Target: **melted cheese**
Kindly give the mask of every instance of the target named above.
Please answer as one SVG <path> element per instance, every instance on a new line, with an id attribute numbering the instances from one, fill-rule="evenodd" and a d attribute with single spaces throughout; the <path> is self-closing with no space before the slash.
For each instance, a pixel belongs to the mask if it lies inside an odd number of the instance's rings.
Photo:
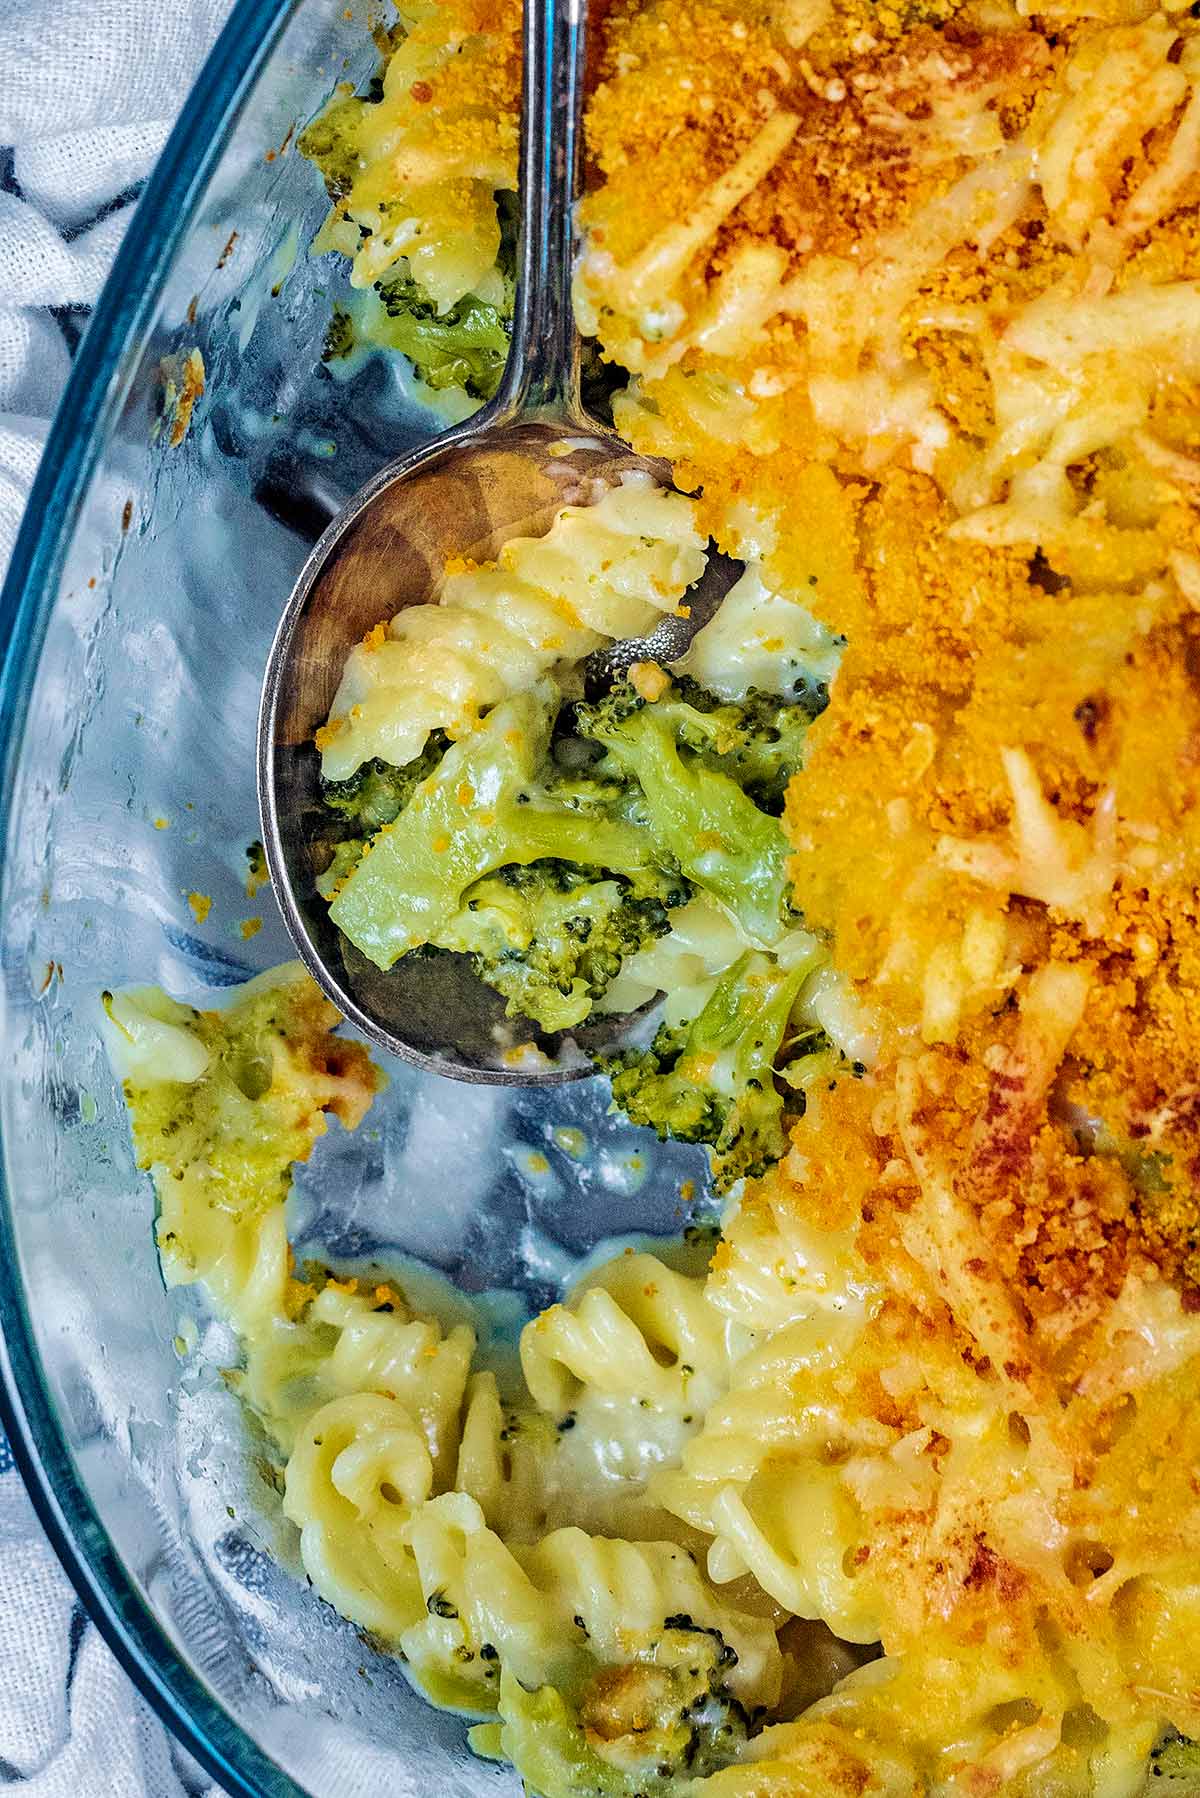
<path id="1" fill-rule="evenodd" d="M 674 669 L 728 700 L 743 699 L 752 689 L 789 696 L 829 685 L 837 668 L 838 648 L 830 634 L 792 597 L 775 592 L 766 584 L 760 567 L 752 562 L 726 595 L 712 620 L 699 631 Z"/>
<path id="2" fill-rule="evenodd" d="M 474 727 L 482 710 L 531 687 L 543 672 L 569 668 L 608 640 L 645 634 L 661 614 L 672 612 L 707 564 L 703 542 L 695 527 L 693 503 L 681 495 L 659 489 L 645 476 L 631 475 L 589 507 L 564 506 L 543 538 L 512 538 L 492 565 L 448 570 L 436 603 L 408 605 L 351 651 L 326 726 L 317 734 L 325 779 L 343 781 L 374 756 L 401 768 L 418 756 L 435 727 L 459 736 Z"/>

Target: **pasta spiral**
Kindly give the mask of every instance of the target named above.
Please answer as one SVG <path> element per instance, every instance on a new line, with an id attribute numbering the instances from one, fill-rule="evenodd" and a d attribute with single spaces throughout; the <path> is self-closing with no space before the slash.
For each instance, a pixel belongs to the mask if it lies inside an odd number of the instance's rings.
<path id="1" fill-rule="evenodd" d="M 668 1509 L 712 1538 L 708 1561 L 710 1576 L 722 1582 L 750 1572 L 762 1588 L 793 1616 L 821 1619 L 846 1641 L 871 1642 L 879 1636 L 879 1617 L 857 1580 L 852 1553 L 865 1533 L 838 1466 L 829 1461 L 829 1445 L 845 1441 L 846 1421 L 835 1395 L 820 1378 L 839 1367 L 853 1333 L 831 1327 L 828 1314 L 818 1313 L 775 1334 L 740 1365 L 733 1390 L 710 1410 L 702 1430 L 683 1450 L 681 1467 L 657 1473 L 651 1492 Z"/>
<path id="2" fill-rule="evenodd" d="M 284 1511 L 301 1530 L 300 1555 L 317 1591 L 351 1619 L 396 1640 L 423 1608 L 417 1589 L 407 1526 L 428 1498 L 453 1490 L 467 1496 L 490 1525 L 538 1532 L 544 1520 L 543 1471 L 545 1440 L 536 1417 L 520 1423 L 502 1407 L 495 1377 L 489 1372 L 470 1374 L 476 1334 L 466 1323 L 444 1330 L 435 1319 L 413 1313 L 395 1286 L 329 1279 L 298 1321 L 250 1337 L 242 1391 L 287 1456 Z M 365 1532 L 369 1554 L 356 1560 L 354 1542 Z"/>
<path id="3" fill-rule="evenodd" d="M 477 1697 L 494 1702 L 500 1664 L 526 1687 L 574 1685 L 593 1664 L 618 1665 L 651 1657 L 669 1619 L 685 1619 L 698 1630 L 718 1630 L 735 1655 L 728 1683 L 747 1702 L 772 1702 L 778 1694 L 782 1663 L 771 1622 L 740 1612 L 711 1592 L 687 1552 L 670 1543 L 634 1543 L 591 1536 L 573 1527 L 552 1532 L 536 1545 L 511 1547 L 488 1529 L 479 1506 L 465 1494 L 450 1494 L 426 1504 L 411 1523 L 409 1534 L 428 1614 L 403 1635 L 403 1647 L 424 1683 L 436 1685 L 441 1669 L 474 1688 Z"/>
<path id="4" fill-rule="evenodd" d="M 352 284 L 367 289 L 402 262 L 442 313 L 469 292 L 491 301 L 501 240 L 496 194 L 517 186 L 517 123 L 515 107 L 495 108 L 495 94 L 517 91 L 519 8 L 504 6 L 483 9 L 471 0 L 457 0 L 450 31 L 444 9 L 411 2 L 400 9 L 406 32 L 387 62 L 378 101 L 349 97 L 337 101 L 303 135 L 300 147 L 320 165 L 335 201 L 314 247 L 316 251 L 337 250 L 352 258 Z"/>
<path id="5" fill-rule="evenodd" d="M 733 1205 L 704 1279 L 649 1253 L 620 1253 L 522 1333 L 523 1395 L 474 1367 L 475 1329 L 416 1310 L 400 1285 L 373 1277 L 296 1279 L 282 1223 L 286 1167 L 310 1146 L 325 1102 L 353 1120 L 369 1082 L 365 1066 L 328 1037 L 328 1013 L 295 971 L 249 987 L 225 1013 L 195 1013 L 153 993 L 113 1001 L 107 1018 L 125 1050 L 137 1142 L 160 1183 L 164 1262 L 205 1281 L 243 1340 L 240 1387 L 285 1461 L 282 1504 L 312 1586 L 351 1621 L 401 1650 L 434 1700 L 495 1717 L 480 1745 L 505 1751 L 535 1787 L 633 1794 L 661 1777 L 717 1798 L 793 1798 L 798 1790 L 858 1789 L 953 1796 L 961 1766 L 1025 1798 L 1137 1798 L 1163 1720 L 1154 1691 L 1175 1728 L 1190 1722 L 1200 1610 L 1192 1547 L 1198 1326 L 1175 1292 L 1132 1290 L 1072 1403 L 1105 1407 L 1119 1394 L 1124 1431 L 1080 1485 L 1037 1419 L 1015 1416 L 1007 1379 L 945 1328 L 915 1260 L 884 1295 L 835 1196 L 820 1228 L 773 1176 Z M 1147 1533 L 1121 1502 L 1153 1465 L 1155 1515 L 1182 1520 Z M 919 1360 L 896 1325 L 902 1294 L 928 1322 Z M 754 1734 L 757 1707 L 794 1719 Z"/>
<path id="6" fill-rule="evenodd" d="M 569 1305 L 554 1305 L 525 1328 L 521 1341 L 522 1368 L 531 1396 L 542 1409 L 558 1414 L 577 1406 L 584 1394 L 678 1416 L 703 1410 L 725 1383 L 737 1349 L 720 1315 L 707 1303 L 702 1280 L 676 1272 L 652 1255 L 628 1253 L 609 1263 L 576 1294 Z"/>
<path id="7" fill-rule="evenodd" d="M 373 756 L 400 767 L 415 759 L 435 727 L 457 736 L 470 729 L 481 711 L 531 686 L 542 673 L 577 662 L 609 639 L 645 634 L 660 613 L 671 612 L 706 567 L 703 540 L 696 529 L 693 501 L 656 487 L 647 476 L 630 475 L 591 506 L 563 506 L 545 537 L 509 540 L 494 564 L 448 571 L 437 603 L 407 606 L 350 652 L 328 722 L 317 735 L 325 779 L 342 781 Z"/>
<path id="8" fill-rule="evenodd" d="M 547 1512 L 547 1463 L 556 1443 L 553 1426 L 524 1410 L 516 1414 L 503 1408 L 495 1375 L 486 1371 L 473 1374 L 467 1386 L 454 1483 L 455 1490 L 470 1496 L 479 1506 L 488 1526 L 508 1539 L 535 1538 L 545 1526 Z"/>
<path id="9" fill-rule="evenodd" d="M 920 1667 L 884 1657 L 857 1669 L 798 1719 L 766 1729 L 748 1745 L 738 1765 L 719 1772 L 705 1786 L 709 1798 L 791 1798 L 798 1790 L 854 1790 L 865 1781 L 885 1798 L 908 1798 L 913 1791 L 952 1792 L 959 1788 L 958 1772 L 965 1766 L 979 1770 L 979 1784 L 1020 1792 L 1024 1798 L 1131 1798 L 1145 1789 L 1146 1759 L 1153 1742 L 1153 1728 L 1107 1730 L 1079 1701 L 1066 1674 L 1027 1682 L 1027 1670 L 997 1664 L 984 1649 L 971 1679 L 956 1678 L 952 1662 Z"/>
<path id="10" fill-rule="evenodd" d="M 423 1437 L 404 1405 L 376 1393 L 361 1393 L 329 1402 L 314 1414 L 304 1428 L 285 1472 L 284 1513 L 300 1530 L 300 1552 L 306 1572 L 321 1595 L 355 1623 L 395 1641 L 420 1613 L 423 1600 L 405 1533 L 410 1516 L 432 1491 L 433 1467 Z"/>
<path id="11" fill-rule="evenodd" d="M 844 1640 L 867 1643 L 877 1639 L 880 1621 L 853 1558 L 865 1531 L 841 1468 L 851 1453 L 887 1450 L 893 1435 L 863 1415 L 850 1420 L 836 1382 L 870 1315 L 871 1285 L 849 1239 L 832 1232 L 817 1233 L 773 1201 L 769 1181 L 731 1215 L 706 1288 L 709 1303 L 758 1339 L 735 1367 L 728 1390 L 708 1407 L 702 1427 L 682 1448 L 679 1467 L 657 1471 L 650 1492 L 668 1510 L 711 1538 L 707 1568 L 719 1582 L 750 1574 L 777 1602 L 796 1617 L 821 1619 Z"/>
<path id="12" fill-rule="evenodd" d="M 156 1231 L 164 1277 L 170 1286 L 202 1281 L 218 1309 L 242 1330 L 252 1330 L 285 1312 L 290 1268 L 290 1256 L 282 1205 L 273 1206 L 256 1215 L 244 1215 L 215 1206 L 209 1197 L 198 1195 L 195 1183 L 186 1180 L 165 1185 Z"/>
<path id="13" fill-rule="evenodd" d="M 743 698 L 752 690 L 786 693 L 803 686 L 827 686 L 835 674 L 840 651 L 829 631 L 815 619 L 795 597 L 775 590 L 764 580 L 761 564 L 751 561 L 738 581 L 730 588 L 713 618 L 695 635 L 675 670 L 731 701 Z"/>
<path id="14" fill-rule="evenodd" d="M 459 1449 L 459 1418 L 475 1346 L 475 1333 L 468 1324 L 459 1324 L 445 1334 L 436 1321 L 394 1309 L 385 1311 L 372 1308 L 370 1297 L 346 1292 L 332 1280 L 312 1303 L 310 1316 L 313 1323 L 331 1325 L 339 1331 L 335 1346 L 322 1366 L 322 1378 L 335 1393 L 346 1395 L 377 1391 L 401 1403 L 418 1425 L 430 1458 L 434 1482 L 440 1487 L 449 1483 Z"/>

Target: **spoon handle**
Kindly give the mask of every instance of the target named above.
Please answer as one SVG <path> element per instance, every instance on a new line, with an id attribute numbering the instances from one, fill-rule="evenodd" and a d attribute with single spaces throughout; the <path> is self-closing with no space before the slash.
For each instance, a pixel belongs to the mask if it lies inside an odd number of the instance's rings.
<path id="1" fill-rule="evenodd" d="M 495 402 L 496 412 L 560 417 L 566 422 L 587 424 L 579 396 L 579 342 L 572 309 L 571 284 L 574 243 L 572 212 L 579 188 L 586 39 L 586 0 L 525 0 L 522 129 L 520 160 L 520 257 L 511 347 L 504 382 Z"/>

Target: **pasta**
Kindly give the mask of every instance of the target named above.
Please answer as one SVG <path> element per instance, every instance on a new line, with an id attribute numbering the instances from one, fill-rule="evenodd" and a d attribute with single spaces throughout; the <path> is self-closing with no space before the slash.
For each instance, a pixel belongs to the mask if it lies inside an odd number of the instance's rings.
<path id="1" fill-rule="evenodd" d="M 300 1530 L 300 1551 L 306 1572 L 319 1592 L 351 1620 L 387 1639 L 398 1640 L 420 1613 L 423 1600 L 406 1538 L 409 1520 L 432 1490 L 432 1466 L 424 1443 L 405 1406 L 380 1394 L 365 1392 L 325 1404 L 308 1422 L 286 1466 L 284 1512 Z"/>
<path id="2" fill-rule="evenodd" d="M 590 1528 L 643 1537 L 678 1529 L 653 1498 L 655 1471 L 676 1461 L 715 1398 L 727 1388 L 731 1370 L 745 1346 L 746 1336 L 709 1305 L 702 1278 L 678 1270 L 652 1255 L 629 1252 L 603 1267 L 575 1290 L 569 1304 L 555 1305 L 525 1327 L 520 1347 L 523 1378 L 533 1404 L 566 1430 L 555 1456 L 559 1479 L 569 1483 L 572 1513 Z"/>
<path id="3" fill-rule="evenodd" d="M 390 44 L 378 98 L 345 95 L 302 136 L 301 148 L 321 166 L 331 193 L 332 207 L 314 250 L 338 250 L 352 258 L 352 283 L 366 289 L 402 268 L 442 314 L 469 293 L 496 304 L 501 296 L 497 264 L 502 238 L 496 195 L 516 190 L 518 130 L 515 106 L 496 109 L 496 96 L 515 93 L 519 55 L 519 9 L 514 6 L 485 6 L 462 0 L 451 17 L 448 8 L 418 0 L 401 8 L 401 26 Z"/>
<path id="4" fill-rule="evenodd" d="M 466 1494 L 448 1494 L 425 1507 L 409 1533 L 423 1589 L 440 1599 L 402 1641 L 415 1670 L 456 1668 L 458 1681 L 473 1689 L 474 1709 L 492 1708 L 501 1667 L 525 1686 L 575 1689 L 593 1667 L 632 1664 L 656 1650 L 666 1618 L 687 1616 L 698 1633 L 716 1629 L 738 1657 L 730 1663 L 729 1686 L 739 1697 L 773 1703 L 779 1692 L 780 1656 L 769 1620 L 742 1615 L 707 1589 L 685 1550 L 670 1544 L 622 1541 L 590 1536 L 575 1528 L 553 1531 L 534 1546 L 509 1548 L 485 1525 L 479 1507 Z M 496 1650 L 494 1657 L 481 1653 L 488 1644 Z"/>
<path id="5" fill-rule="evenodd" d="M 163 1264 L 200 1279 L 242 1337 L 245 1361 L 237 1386 L 282 1456 L 283 1514 L 297 1529 L 300 1558 L 315 1589 L 351 1620 L 402 1651 L 430 1696 L 486 1713 L 500 1705 L 502 1679 L 567 1693 L 576 1711 L 612 1703 L 614 1744 L 627 1736 L 607 1670 L 645 1681 L 655 1703 L 671 1698 L 671 1753 L 682 1739 L 676 1715 L 700 1678 L 705 1704 L 773 1706 L 781 1690 L 784 1664 L 769 1611 L 743 1610 L 706 1581 L 687 1545 L 652 1533 L 671 1519 L 640 1500 L 652 1465 L 671 1459 L 740 1356 L 744 1335 L 706 1301 L 703 1281 L 642 1253 L 622 1256 L 528 1330 L 521 1348 L 529 1395 L 505 1405 L 492 1371 L 472 1371 L 476 1332 L 413 1311 L 396 1283 L 371 1278 L 293 1277 L 282 1224 L 288 1167 L 309 1145 L 296 1135 L 296 1114 L 308 1105 L 307 1137 L 319 1134 L 324 1109 L 335 1108 L 353 1128 L 375 1078 L 361 1051 L 328 1035 L 331 1013 L 299 969 L 285 969 L 244 989 L 225 1014 L 195 1012 L 150 989 L 109 1000 L 109 1049 L 123 1073 L 143 1161 L 153 1168 L 164 1205 Z M 213 1245 L 213 1186 L 253 1143 L 262 1205 L 254 1227 L 230 1214 L 249 1257 L 267 1238 L 282 1245 L 278 1282 L 234 1280 Z M 603 1525 L 622 1515 L 639 1528 L 639 1541 L 584 1531 L 574 1517 Z M 645 1408 L 656 1414 L 663 1428 L 647 1451 Z M 258 1057 L 252 1081 L 229 1078 Z M 627 1456 L 613 1460 L 614 1442 L 624 1435 Z"/>
<path id="6" fill-rule="evenodd" d="M 612 638 L 645 635 L 659 614 L 672 611 L 703 571 L 706 559 L 688 499 L 656 488 L 646 477 L 631 475 L 588 507 L 563 506 L 545 537 L 511 539 L 494 565 L 448 569 L 436 603 L 408 606 L 351 652 L 328 721 L 317 736 L 325 779 L 342 781 L 373 756 L 400 767 L 419 756 L 433 728 L 458 736 L 469 729 L 484 709 L 528 688 L 544 673 L 571 666 Z"/>
<path id="7" fill-rule="evenodd" d="M 529 1325 L 521 1340 L 522 1368 L 532 1397 L 542 1409 L 562 1413 L 578 1402 L 581 1392 L 610 1399 L 645 1401 L 649 1409 L 681 1415 L 692 1409 L 704 1410 L 715 1394 L 711 1382 L 732 1357 L 721 1317 L 707 1305 L 702 1282 L 668 1268 L 652 1256 L 631 1253 L 612 1263 L 580 1290 L 572 1307 L 556 1306 Z"/>
<path id="8" fill-rule="evenodd" d="M 725 698 L 743 698 L 752 690 L 785 692 L 799 688 L 826 689 L 837 667 L 837 647 L 828 634 L 793 597 L 770 591 L 759 567 L 752 560 L 725 596 L 713 619 L 696 634 L 675 669 Z"/>
<path id="9" fill-rule="evenodd" d="M 1200 1326 L 1164 1283 L 1154 1299 L 1130 1288 L 1077 1400 L 1083 1439 L 1135 1390 L 1139 1415 L 1093 1489 L 1075 1490 L 1071 1467 L 1021 1384 L 934 1327 L 915 1337 L 904 1310 L 936 1319 L 938 1263 L 925 1264 L 918 1202 L 886 1280 L 855 1236 L 839 1181 L 823 1226 L 796 1217 L 783 1170 L 734 1207 L 707 1278 L 642 1252 L 619 1255 L 523 1332 L 524 1390 L 504 1398 L 491 1370 L 474 1371 L 475 1331 L 413 1310 L 396 1280 L 293 1275 L 285 1244 L 281 1285 L 233 1282 L 209 1259 L 213 1191 L 253 1143 L 263 1222 L 281 1233 L 288 1164 L 319 1129 L 320 1110 L 294 1122 L 315 1100 L 355 1122 L 375 1080 L 361 1053 L 329 1036 L 330 1012 L 298 970 L 285 970 L 241 993 L 226 1013 L 197 1013 L 149 990 L 108 1002 L 110 1050 L 125 1073 L 136 1138 L 164 1198 L 177 1193 L 163 1261 L 202 1276 L 244 1341 L 239 1388 L 282 1456 L 284 1506 L 313 1586 L 346 1616 L 399 1650 L 436 1701 L 500 1717 L 479 1747 L 513 1755 L 528 1777 L 641 1779 L 648 1765 L 698 1769 L 717 1791 L 778 1791 L 833 1764 L 941 1786 L 963 1754 L 1014 1779 L 1036 1764 L 1044 1790 L 1133 1792 L 1161 1726 L 1125 1695 L 1129 1679 L 1164 1678 L 1164 1651 L 1187 1672 L 1200 1587 L 1183 1578 L 1167 1522 L 1185 1502 Z M 991 1619 L 965 1684 L 944 1654 L 932 1671 L 921 1646 L 941 1604 L 924 1571 L 935 1557 L 972 1598 L 964 1624 Z M 1179 1470 L 1123 1522 L 1118 1493 L 1154 1444 Z M 803 1694 L 800 1719 L 748 1734 L 745 1716 L 780 1706 L 788 1692 Z M 1049 1660 L 1030 1651 L 1047 1605 L 1066 1631 Z M 868 1652 L 881 1636 L 895 1647 L 861 1671 L 835 1638 Z M 1143 1345 L 1153 1315 L 1153 1354 L 1130 1361 L 1130 1325 Z M 1055 1047 L 1030 1041 L 1026 1058 L 1052 1066 Z M 172 1030 L 153 1073 L 144 1058 Z"/>
<path id="10" fill-rule="evenodd" d="M 709 898 L 697 896 L 673 913 L 669 932 L 628 958 L 602 1001 L 602 1009 L 617 1012 L 635 1010 L 661 992 L 667 995 L 664 1015 L 670 1023 L 694 1013 L 711 991 L 718 977 L 741 954 L 745 943 L 733 919 Z"/>
<path id="11" fill-rule="evenodd" d="M 141 1166 L 163 1168 L 156 1233 L 165 1276 L 172 1285 L 202 1281 L 218 1307 L 244 1329 L 287 1312 L 293 1286 L 282 1210 L 293 1163 L 307 1159 L 331 1112 L 353 1128 L 377 1091 L 378 1078 L 362 1047 L 327 1035 L 335 1014 L 295 964 L 248 982 L 239 1000 L 236 1041 L 229 1053 L 221 1017 L 178 1004 L 154 988 L 104 996 L 108 1040 L 135 1123 L 135 1146 Z"/>

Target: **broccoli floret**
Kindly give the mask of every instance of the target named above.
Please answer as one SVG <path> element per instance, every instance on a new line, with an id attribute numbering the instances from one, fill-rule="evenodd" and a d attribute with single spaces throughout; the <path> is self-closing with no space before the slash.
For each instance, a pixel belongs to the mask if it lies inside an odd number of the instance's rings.
<path id="1" fill-rule="evenodd" d="M 288 964 L 245 983 L 222 1010 L 199 1011 L 174 1001 L 156 987 L 102 994 L 109 1053 L 123 1082 L 139 1167 L 162 1169 L 165 1191 L 190 1182 L 193 1223 L 214 1207 L 227 1215 L 251 1217 L 287 1194 L 293 1162 L 305 1161 L 322 1130 L 321 1105 L 335 1109 L 352 1128 L 381 1081 L 362 1046 L 330 1036 L 338 1016 L 298 964 Z"/>
<path id="2" fill-rule="evenodd" d="M 752 1719 L 728 1682 L 728 1668 L 738 1660 L 718 1633 L 696 1628 L 687 1617 L 668 1619 L 648 1658 L 596 1668 L 573 1700 L 551 1685 L 529 1692 L 505 1668 L 500 1689 L 500 1731 L 491 1732 L 492 1743 L 514 1764 L 530 1791 L 588 1794 L 588 1798 L 658 1798 L 705 1778 L 738 1760 L 752 1731 Z"/>
<path id="3" fill-rule="evenodd" d="M 326 363 L 347 358 L 355 348 L 355 336 L 353 318 L 343 307 L 334 306 L 325 334 L 321 357 L 321 362 Z"/>
<path id="4" fill-rule="evenodd" d="M 366 101 L 356 96 L 349 96 L 326 108 L 300 135 L 297 146 L 301 154 L 319 169 L 331 200 L 335 203 L 349 193 L 360 171 L 357 135 Z"/>
<path id="5" fill-rule="evenodd" d="M 580 736 L 594 741 L 607 748 L 609 736 L 644 710 L 649 703 L 627 678 L 614 682 L 602 699 L 592 703 L 576 705 L 574 725 Z"/>
<path id="6" fill-rule="evenodd" d="M 405 276 L 377 285 L 385 315 L 376 332 L 379 340 L 409 358 L 419 378 L 436 391 L 458 386 L 474 397 L 487 400 L 495 393 L 505 366 L 511 325 L 511 296 L 502 309 L 469 294 L 440 314 L 419 283 Z"/>
<path id="7" fill-rule="evenodd" d="M 648 1050 L 626 1050 L 611 1058 L 597 1057 L 597 1065 L 611 1076 L 614 1105 L 635 1123 L 653 1128 L 660 1138 L 707 1144 L 712 1152 L 714 1184 L 723 1191 L 741 1177 L 763 1174 L 786 1150 L 785 1112 L 788 1103 L 776 1082 L 775 1070 L 797 996 L 814 964 L 816 954 L 785 968 L 765 955 L 748 951 L 723 974 L 695 1020 L 661 1027 Z"/>
<path id="8" fill-rule="evenodd" d="M 473 955 L 476 972 L 508 1000 L 508 1015 L 524 1015 L 548 1031 L 567 1028 L 583 1020 L 618 972 L 622 961 L 669 928 L 668 909 L 686 902 L 690 890 L 679 876 L 654 866 L 619 867 L 612 875 L 559 859 L 543 859 L 530 866 L 515 863 L 469 888 L 461 909 L 428 938 L 432 946 Z M 448 740 L 435 732 L 421 757 L 401 770 L 379 760 L 365 764 L 348 782 L 324 784 L 324 797 L 356 834 L 335 845 L 331 863 L 317 881 L 318 892 L 332 902 L 343 889 L 366 853 L 365 836 L 393 822 L 445 758 Z M 626 827 L 629 783 L 561 770 L 548 760 L 538 782 L 539 823 L 548 805 L 571 815 Z"/>
<path id="9" fill-rule="evenodd" d="M 637 794 L 628 781 L 582 774 L 565 774 L 553 767 L 546 776 L 546 789 L 556 802 L 567 809 L 589 815 L 620 816 L 637 815 Z"/>
<path id="10" fill-rule="evenodd" d="M 677 743 L 700 757 L 707 765 L 731 776 L 760 808 L 776 816 L 781 814 L 788 783 L 803 765 L 803 742 L 814 717 L 818 716 L 828 698 L 824 689 L 807 699 L 790 699 L 753 689 L 741 700 L 724 700 L 688 678 L 677 678 L 653 704 L 653 716 L 672 729 Z M 598 706 L 580 708 L 580 729 L 598 728 L 602 732 L 628 720 L 647 703 L 628 682 L 621 682 Z"/>
<path id="11" fill-rule="evenodd" d="M 671 721 L 678 742 L 734 778 L 759 807 L 775 816 L 781 815 L 788 783 L 803 765 L 803 743 L 811 722 L 823 707 L 815 700 L 807 702 L 753 690 L 740 700 L 724 701 L 689 679 L 679 679 L 654 707 Z"/>
<path id="12" fill-rule="evenodd" d="M 376 757 L 365 763 L 348 779 L 340 782 L 322 781 L 323 803 L 339 814 L 356 835 L 365 836 L 394 820 L 408 803 L 417 787 L 435 771 L 446 753 L 450 741 L 441 730 L 432 732 L 421 755 L 400 769 Z"/>
<path id="13" fill-rule="evenodd" d="M 778 821 L 762 810 L 717 758 L 680 749 L 677 733 L 682 722 L 700 736 L 704 714 L 679 702 L 646 704 L 624 683 L 597 704 L 577 707 L 576 722 L 581 735 L 599 743 L 607 751 L 602 773 L 611 765 L 639 784 L 645 800 L 649 828 L 686 876 L 728 909 L 751 941 L 767 947 L 780 939 L 788 911 L 787 844 Z"/>
<path id="14" fill-rule="evenodd" d="M 449 748 L 434 773 L 419 783 L 402 812 L 379 830 L 333 900 L 329 915 L 350 941 L 383 970 L 413 948 L 438 941 L 476 881 L 509 865 L 523 866 L 549 858 L 620 875 L 633 882 L 663 861 L 652 839 L 637 824 L 560 804 L 541 782 L 558 696 L 553 686 L 545 685 L 493 707 L 478 730 Z"/>
<path id="15" fill-rule="evenodd" d="M 526 1016 L 548 1031 L 568 1028 L 582 1021 L 619 971 L 623 960 L 669 929 L 669 908 L 687 900 L 685 884 L 658 870 L 649 870 L 633 879 L 597 879 L 595 871 L 549 859 L 524 867 L 509 867 L 469 888 L 464 907 L 437 938 L 438 947 L 472 953 L 477 974 L 506 998 L 508 1015 Z"/>

